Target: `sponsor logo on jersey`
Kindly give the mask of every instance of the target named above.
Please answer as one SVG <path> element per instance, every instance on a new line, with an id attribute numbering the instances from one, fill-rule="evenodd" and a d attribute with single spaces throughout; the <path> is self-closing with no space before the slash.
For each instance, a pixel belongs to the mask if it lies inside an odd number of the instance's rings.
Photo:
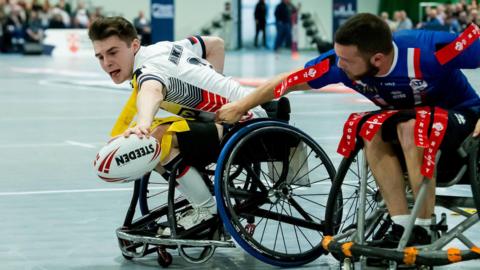
<path id="1" fill-rule="evenodd" d="M 371 86 L 360 81 L 356 81 L 355 86 L 356 89 L 360 92 L 366 94 L 366 93 L 371 94 L 378 94 L 378 90 L 375 86 Z"/>
<path id="2" fill-rule="evenodd" d="M 155 150 L 153 144 L 149 144 L 149 145 L 144 147 L 133 150 L 128 153 L 127 153 L 115 158 L 117 166 L 122 166 L 131 161 L 131 160 L 135 160 L 138 158 L 145 156 L 154 152 L 155 152 Z"/>
<path id="3" fill-rule="evenodd" d="M 171 50 L 169 57 L 169 61 L 175 64 L 176 65 L 178 65 L 180 57 L 181 57 L 183 51 L 183 47 L 177 44 L 174 44 Z"/>
<path id="4" fill-rule="evenodd" d="M 402 99 L 406 98 L 406 94 L 404 92 L 400 91 L 392 91 L 391 94 L 393 99 Z"/>
<path id="5" fill-rule="evenodd" d="M 462 125 L 464 125 L 466 122 L 465 117 L 463 115 L 456 113 L 454 114 L 457 119 L 458 123 Z"/>
<path id="6" fill-rule="evenodd" d="M 462 43 L 461 41 L 456 42 L 455 46 L 455 50 L 460 51 L 462 51 L 464 48 L 464 42 L 466 45 L 466 41 L 464 39 Z"/>

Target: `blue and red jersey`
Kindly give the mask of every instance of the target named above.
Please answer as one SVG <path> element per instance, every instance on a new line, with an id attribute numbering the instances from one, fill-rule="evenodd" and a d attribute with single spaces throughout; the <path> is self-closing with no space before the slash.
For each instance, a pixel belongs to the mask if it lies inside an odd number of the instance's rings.
<path id="1" fill-rule="evenodd" d="M 437 106 L 447 109 L 468 109 L 480 113 L 480 99 L 472 86 L 468 81 L 461 69 L 474 69 L 480 66 L 480 53 L 479 28 L 472 26 L 459 36 L 455 34 L 422 30 L 406 30 L 397 32 L 393 34 L 394 59 L 391 69 L 385 76 L 370 76 L 357 81 L 350 80 L 345 73 L 336 65 L 338 58 L 332 50 L 306 63 L 305 67 L 310 67 L 328 58 L 332 64 L 327 73 L 320 77 L 307 83 L 313 88 L 320 88 L 329 84 L 340 82 L 360 93 L 380 107 L 386 109 L 404 109 L 419 106 Z"/>

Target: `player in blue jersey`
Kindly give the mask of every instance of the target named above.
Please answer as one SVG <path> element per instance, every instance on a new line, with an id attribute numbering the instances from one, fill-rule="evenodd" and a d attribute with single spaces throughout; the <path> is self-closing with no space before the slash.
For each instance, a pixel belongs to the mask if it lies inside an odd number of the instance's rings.
<path id="1" fill-rule="evenodd" d="M 477 68 L 480 64 L 480 54 L 479 29 L 473 25 L 459 37 L 455 34 L 420 30 L 412 31 L 404 30 L 392 35 L 387 25 L 374 14 L 358 14 L 350 19 L 336 31 L 334 49 L 306 63 L 305 77 L 316 77 L 309 81 L 300 81 L 295 86 L 289 81 L 298 79 L 300 73 L 282 74 L 261 86 L 252 94 L 238 101 L 225 105 L 217 114 L 217 121 L 230 123 L 235 122 L 250 108 L 270 100 L 289 91 L 320 88 L 329 84 L 341 82 L 368 98 L 382 109 L 397 109 L 401 111 L 388 119 L 371 141 L 364 140 L 367 159 L 394 223 L 384 239 L 376 244 L 386 247 L 396 247 L 408 222 L 409 212 L 404 194 L 405 187 L 401 162 L 405 160 L 411 186 L 416 196 L 423 178 L 421 168 L 425 148 L 417 147 L 414 138 L 416 108 L 423 106 L 436 106 L 448 111 L 448 125 L 441 145 L 442 157 L 439 162 L 437 178 L 429 182 L 426 203 L 416 219 L 412 237 L 409 244 L 428 244 L 431 240 L 430 224 L 435 202 L 435 181 L 451 180 L 452 174 L 459 165 L 460 158 L 456 151 L 462 141 L 473 131 L 475 136 L 480 132 L 480 126 L 477 122 L 480 110 L 480 99 L 460 69 Z M 309 68 L 318 66 L 327 63 L 318 70 L 310 72 Z M 397 152 L 404 155 L 405 159 L 399 159 Z"/>

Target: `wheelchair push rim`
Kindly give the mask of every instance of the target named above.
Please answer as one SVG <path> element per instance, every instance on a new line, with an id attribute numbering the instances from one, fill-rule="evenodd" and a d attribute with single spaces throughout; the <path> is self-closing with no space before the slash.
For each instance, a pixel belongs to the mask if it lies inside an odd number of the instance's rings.
<path id="1" fill-rule="evenodd" d="M 314 140 L 301 131 L 282 122 L 272 121 L 262 121 L 245 126 L 231 137 L 223 148 L 218 161 L 215 176 L 215 193 L 220 216 L 227 230 L 243 249 L 261 261 L 278 266 L 292 266 L 301 265 L 314 260 L 326 252 L 321 245 L 323 231 L 325 207 L 335 170 L 327 156 Z M 298 171 L 288 169 L 299 148 L 305 149 L 304 160 L 297 164 Z M 261 158 L 246 158 L 249 154 L 262 152 L 261 147 L 279 157 L 268 156 Z M 271 138 L 290 139 L 283 145 L 269 141 Z M 283 149 L 287 149 L 285 155 L 279 154 Z M 250 151 L 255 144 L 260 147 Z M 232 174 L 241 177 L 232 179 Z M 243 170 L 240 175 L 237 170 Z"/>

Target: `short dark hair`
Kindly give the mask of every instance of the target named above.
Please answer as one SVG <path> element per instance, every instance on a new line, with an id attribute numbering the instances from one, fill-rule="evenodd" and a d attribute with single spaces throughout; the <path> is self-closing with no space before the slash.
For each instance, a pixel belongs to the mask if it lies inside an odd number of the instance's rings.
<path id="1" fill-rule="evenodd" d="M 392 39 L 392 34 L 390 28 L 382 19 L 375 15 L 367 13 L 360 13 L 347 20 L 337 31 L 335 34 L 335 42 L 341 45 L 356 45 L 361 54 L 366 54 L 370 56 L 376 53 L 388 54 L 393 50 Z"/>
<path id="2" fill-rule="evenodd" d="M 122 17 L 117 16 L 115 17 L 109 17 L 99 18 L 93 21 L 89 28 L 88 34 L 91 41 L 97 41 L 106 39 L 112 36 L 117 36 L 129 46 L 134 39 L 138 38 L 136 30 L 133 25 L 129 21 Z"/>

